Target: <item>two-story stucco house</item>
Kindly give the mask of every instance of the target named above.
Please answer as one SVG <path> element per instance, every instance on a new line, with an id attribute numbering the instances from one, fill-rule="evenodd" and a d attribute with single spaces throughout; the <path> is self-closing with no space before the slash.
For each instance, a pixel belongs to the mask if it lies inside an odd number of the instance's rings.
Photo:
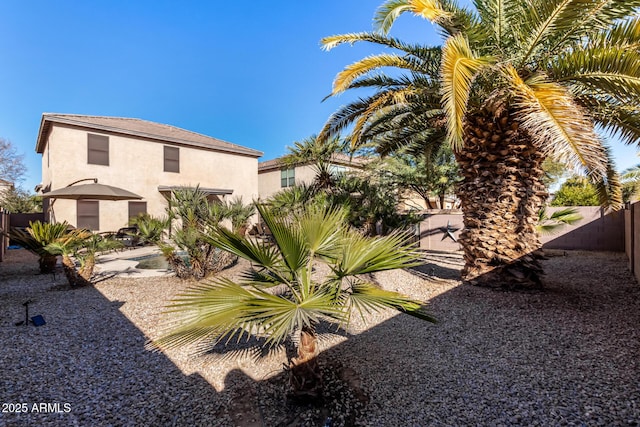
<path id="1" fill-rule="evenodd" d="M 172 126 L 133 118 L 126 118 L 45 113 L 42 118 L 35 150 L 42 155 L 42 193 L 62 188 L 76 181 L 87 178 L 97 178 L 99 183 L 122 188 L 142 196 L 142 200 L 122 201 L 53 199 L 55 220 L 60 222 L 65 220 L 75 227 L 103 231 L 113 231 L 125 226 L 130 218 L 142 212 L 157 216 L 164 215 L 168 197 L 173 189 L 186 186 L 191 187 L 198 185 L 213 198 L 222 199 L 240 195 L 247 204 L 258 197 L 258 158 L 263 154 L 259 151 Z M 49 210 L 50 199 L 45 199 L 44 211 Z"/>
<path id="2" fill-rule="evenodd" d="M 316 176 L 317 172 L 315 166 L 311 163 L 301 163 L 293 165 L 288 165 L 283 162 L 282 157 L 258 163 L 259 189 L 260 199 L 264 200 L 281 190 L 295 185 L 308 184 L 312 183 Z M 338 173 L 353 169 L 358 170 L 363 168 L 367 160 L 360 157 L 352 157 L 339 153 L 333 154 L 329 162 L 333 172 Z"/>

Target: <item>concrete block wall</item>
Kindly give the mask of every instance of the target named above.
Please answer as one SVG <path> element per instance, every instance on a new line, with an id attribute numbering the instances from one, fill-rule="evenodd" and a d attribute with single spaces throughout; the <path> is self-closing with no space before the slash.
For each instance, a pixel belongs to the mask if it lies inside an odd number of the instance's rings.
<path id="1" fill-rule="evenodd" d="M 562 225 L 552 234 L 545 234 L 540 237 L 544 248 L 555 249 L 625 252 L 625 226 L 624 211 L 608 212 L 599 207 L 590 206 L 588 207 L 575 207 L 583 219 L 571 225 Z M 548 208 L 549 215 L 553 212 L 565 208 L 557 207 Z"/>
<path id="2" fill-rule="evenodd" d="M 553 249 L 605 251 L 614 251 L 621 252 L 625 251 L 625 218 L 624 211 L 612 212 L 605 212 L 599 207 L 575 207 L 584 219 L 572 225 L 563 225 L 550 234 L 541 235 L 541 239 L 544 248 Z M 420 224 L 420 248 L 427 250 L 452 251 L 460 249 L 459 243 L 453 241 L 446 233 L 447 223 L 452 234 L 457 238 L 464 225 L 461 211 L 455 210 L 428 210 L 423 212 L 424 219 Z M 548 208 L 549 215 L 562 207 L 558 207 Z M 640 215 L 640 205 L 637 210 L 637 214 Z M 637 252 L 640 256 L 640 246 Z M 640 216 L 637 223 L 640 225 Z"/>

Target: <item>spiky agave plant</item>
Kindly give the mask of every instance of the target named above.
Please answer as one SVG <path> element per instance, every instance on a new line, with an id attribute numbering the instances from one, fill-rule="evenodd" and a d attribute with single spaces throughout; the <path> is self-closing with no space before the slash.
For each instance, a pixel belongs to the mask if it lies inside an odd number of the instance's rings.
<path id="1" fill-rule="evenodd" d="M 347 325 L 354 311 L 364 317 L 366 313 L 388 307 L 427 320 L 434 320 L 422 310 L 422 303 L 392 291 L 384 290 L 372 283 L 366 275 L 380 271 L 415 266 L 419 257 L 413 248 L 405 244 L 405 235 L 396 233 L 383 237 L 365 237 L 346 226 L 345 213 L 342 209 L 310 207 L 296 216 L 276 217 L 266 206 L 260 205 L 258 211 L 273 234 L 274 244 L 269 244 L 248 239 L 223 228 L 219 228 L 209 235 L 210 242 L 220 248 L 250 261 L 252 266 L 239 281 L 223 279 L 197 284 L 175 298 L 166 309 L 175 326 L 164 336 L 154 343 L 162 348 L 201 342 L 210 344 L 241 335 L 265 337 L 267 346 L 282 343 L 292 334 L 296 334 L 297 356 L 290 361 L 290 377 L 294 396 L 317 396 L 320 391 L 321 379 L 316 358 L 319 352 L 315 326 L 322 320 L 342 325 Z M 318 263 L 326 264 L 331 271 L 322 278 L 313 272 Z"/>

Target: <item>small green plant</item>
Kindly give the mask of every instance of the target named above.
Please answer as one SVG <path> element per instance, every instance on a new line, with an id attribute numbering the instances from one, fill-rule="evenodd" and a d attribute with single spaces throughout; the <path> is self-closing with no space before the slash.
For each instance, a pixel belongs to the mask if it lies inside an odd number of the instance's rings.
<path id="1" fill-rule="evenodd" d="M 174 224 L 171 237 L 172 243 L 158 243 L 164 255 L 178 278 L 193 278 L 197 280 L 219 271 L 236 260 L 233 256 L 216 248 L 206 239 L 206 234 L 218 226 L 221 221 L 229 216 L 226 206 L 219 202 L 211 202 L 207 199 L 207 195 L 197 187 L 193 188 L 187 187 L 173 191 L 167 210 L 168 217 Z M 187 253 L 187 259 L 178 255 L 177 248 Z"/>
<path id="2" fill-rule="evenodd" d="M 242 197 L 236 197 L 226 204 L 227 215 L 230 219 L 232 224 L 232 230 L 242 236 L 245 235 L 250 218 L 255 214 L 256 210 L 254 204 L 244 205 Z"/>
<path id="3" fill-rule="evenodd" d="M 138 234 L 143 243 L 155 244 L 159 244 L 162 240 L 165 233 L 169 228 L 170 222 L 168 218 L 157 218 L 145 213 L 131 219 L 129 224 L 138 228 Z"/>
<path id="4" fill-rule="evenodd" d="M 121 248 L 123 243 L 117 241 L 112 238 L 106 237 L 83 230 L 73 230 L 46 246 L 47 251 L 62 256 L 63 269 L 69 283 L 72 287 L 85 286 L 91 284 L 96 261 L 96 253 Z M 79 265 L 75 265 L 77 260 Z"/>
<path id="5" fill-rule="evenodd" d="M 63 237 L 69 232 L 70 225 L 66 222 L 60 223 L 44 223 L 40 221 L 29 222 L 29 226 L 26 231 L 16 228 L 12 228 L 10 232 L 10 238 L 24 248 L 39 256 L 39 264 L 40 272 L 44 274 L 53 272 L 57 261 L 57 255 L 46 249 L 47 245 L 54 242 Z"/>

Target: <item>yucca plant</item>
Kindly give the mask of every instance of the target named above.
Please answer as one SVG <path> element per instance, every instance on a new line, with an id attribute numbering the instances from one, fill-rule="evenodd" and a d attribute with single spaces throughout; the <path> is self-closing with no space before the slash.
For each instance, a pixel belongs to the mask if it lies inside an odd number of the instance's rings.
<path id="1" fill-rule="evenodd" d="M 395 149 L 402 144 L 435 145 L 445 142 L 453 147 L 463 180 L 457 190 L 464 216 L 465 229 L 459 239 L 464 251 L 463 277 L 468 283 L 496 287 L 541 287 L 542 267 L 536 254 L 541 246 L 537 232 L 537 213 L 547 197 L 541 164 L 549 156 L 587 174 L 598 186 L 603 206 L 621 207 L 620 185 L 596 126 L 618 134 L 626 144 L 640 141 L 640 35 L 639 0 L 474 0 L 475 10 L 462 9 L 452 0 L 389 0 L 380 7 L 374 21 L 378 31 L 327 37 L 322 41 L 327 50 L 344 43 L 373 42 L 399 51 L 370 56 L 347 67 L 335 80 L 332 95 L 360 87 L 376 87 L 376 94 L 345 106 L 330 118 L 321 135 L 327 137 L 352 124 L 351 144 L 377 143 L 382 151 Z M 402 13 L 414 13 L 438 26 L 444 39 L 442 46 L 431 47 L 407 44 L 386 35 Z M 395 67 L 401 71 L 389 77 L 379 72 L 381 67 Z"/>
<path id="2" fill-rule="evenodd" d="M 24 248 L 39 256 L 39 266 L 40 272 L 44 274 L 53 272 L 55 268 L 57 260 L 57 255 L 46 249 L 47 245 L 65 236 L 68 232 L 69 228 L 69 224 L 65 222 L 61 223 L 44 223 L 40 221 L 31 221 L 28 228 L 24 231 L 13 227 L 10 232 L 10 238 Z"/>
<path id="3" fill-rule="evenodd" d="M 298 355 L 289 362 L 291 384 L 295 396 L 316 397 L 320 391 L 321 381 L 316 357 L 319 353 L 316 326 L 322 320 L 346 326 L 354 312 L 365 318 L 366 313 L 389 307 L 425 320 L 434 320 L 422 309 L 422 303 L 394 292 L 384 290 L 372 283 L 369 274 L 380 271 L 415 266 L 419 257 L 415 250 L 404 244 L 406 235 L 396 233 L 385 237 L 367 238 L 349 228 L 342 209 L 310 207 L 294 216 L 276 217 L 265 205 L 258 205 L 259 213 L 273 234 L 274 244 L 258 242 L 238 235 L 224 228 L 218 228 L 208 237 L 211 244 L 251 262 L 252 268 L 245 272 L 241 280 L 221 279 L 195 285 L 176 297 L 166 309 L 174 326 L 167 334 L 154 343 L 162 348 L 204 342 L 205 346 L 243 335 L 263 337 L 267 346 L 283 343 L 293 335 Z M 315 272 L 319 263 L 329 266 L 329 273 L 323 278 Z"/>

